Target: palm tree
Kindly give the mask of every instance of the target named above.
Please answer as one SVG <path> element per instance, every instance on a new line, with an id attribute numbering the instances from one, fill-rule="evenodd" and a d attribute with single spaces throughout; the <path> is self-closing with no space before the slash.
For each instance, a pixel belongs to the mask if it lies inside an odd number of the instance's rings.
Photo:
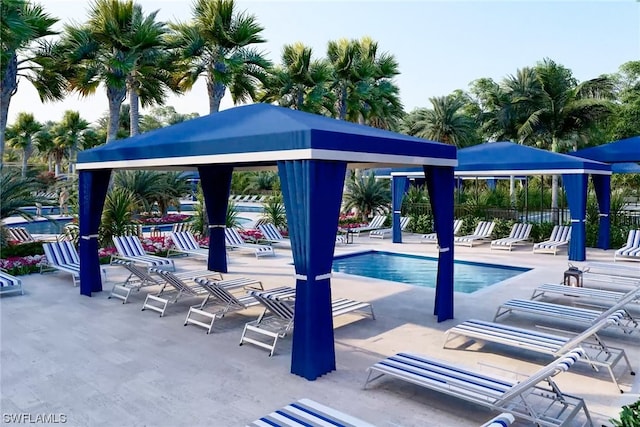
<path id="1" fill-rule="evenodd" d="M 609 100 L 613 92 L 613 83 L 608 77 L 601 77 L 578 83 L 569 69 L 546 58 L 535 66 L 535 74 L 540 84 L 540 90 L 531 93 L 517 100 L 516 105 L 525 105 L 531 112 L 519 129 L 520 138 L 526 143 L 537 143 L 546 147 L 550 146 L 552 152 L 560 152 L 567 148 L 567 144 L 573 144 L 576 149 L 578 139 L 586 137 L 590 127 L 593 123 L 608 116 L 611 110 L 611 104 Z M 554 175 L 552 183 L 552 209 L 558 209 L 558 177 Z"/>
<path id="2" fill-rule="evenodd" d="M 416 136 L 445 143 L 459 147 L 463 147 L 472 142 L 475 135 L 475 120 L 471 117 L 461 112 L 465 104 L 461 98 L 452 96 L 430 98 L 434 110 L 422 109 L 415 113 L 416 116 L 414 124 L 409 133 Z"/>
<path id="3" fill-rule="evenodd" d="M 41 130 L 42 126 L 40 123 L 35 120 L 33 114 L 21 112 L 17 116 L 16 121 L 11 127 L 11 131 L 12 137 L 6 141 L 13 147 L 22 150 L 22 178 L 26 177 L 29 156 L 30 157 L 33 152 L 34 148 L 34 136 Z"/>
<path id="4" fill-rule="evenodd" d="M 368 176 L 358 175 L 352 173 L 347 181 L 344 197 L 344 208 L 348 210 L 355 208 L 361 216 L 364 223 L 369 215 L 380 208 L 386 206 L 390 203 L 391 197 L 388 180 L 376 180 L 372 172 Z"/>
<path id="5" fill-rule="evenodd" d="M 144 211 L 151 212 L 154 203 L 164 190 L 162 183 L 163 178 L 161 172 L 153 171 L 135 170 L 137 171 L 120 171 L 114 175 L 114 187 L 126 189 L 132 193 L 140 203 Z M 135 211 L 139 211 L 139 207 L 135 207 Z"/>
<path id="6" fill-rule="evenodd" d="M 331 75 L 331 68 L 328 62 L 324 60 L 312 59 L 312 48 L 300 43 L 284 46 L 282 56 L 282 65 L 274 67 L 271 71 L 264 86 L 260 99 L 261 102 L 275 102 L 281 106 L 319 114 L 332 114 L 334 100 L 328 86 Z"/>
<path id="7" fill-rule="evenodd" d="M 338 118 L 345 121 L 347 115 L 349 93 L 353 91 L 358 80 L 359 80 L 355 73 L 355 66 L 360 54 L 360 44 L 356 41 L 352 41 L 343 38 L 336 41 L 329 41 L 327 49 L 327 57 L 332 66 L 333 75 L 332 82 L 332 87 L 336 94 Z"/>
<path id="8" fill-rule="evenodd" d="M 84 146 L 84 134 L 89 127 L 89 123 L 85 120 L 81 118 L 79 112 L 69 110 L 64 113 L 62 120 L 56 125 L 56 136 L 54 139 L 55 144 L 60 147 L 64 147 L 67 151 L 65 155 L 70 161 L 69 173 L 73 173 L 72 163 L 75 157 L 75 151 Z M 59 174 L 59 169 L 56 174 Z"/>
<path id="9" fill-rule="evenodd" d="M 139 204 L 137 197 L 129 190 L 125 188 L 114 188 L 107 193 L 101 219 L 100 233 L 101 243 L 106 246 L 111 245 L 113 236 L 117 236 L 124 235 L 126 230 L 132 222 L 132 216 Z"/>
<path id="10" fill-rule="evenodd" d="M 172 25 L 174 33 L 170 39 L 170 46 L 177 49 L 181 65 L 187 70 L 179 80 L 179 86 L 183 89 L 190 89 L 201 75 L 205 75 L 211 114 L 219 111 L 221 101 L 228 88 L 235 104 L 255 99 L 258 82 L 265 82 L 266 70 L 271 64 L 261 52 L 257 51 L 250 46 L 266 42 L 261 34 L 263 30 L 255 17 L 244 12 L 237 12 L 235 0 L 195 0 L 192 8 L 193 18 L 190 23 L 180 23 Z"/>
<path id="11" fill-rule="evenodd" d="M 19 169 L 7 167 L 0 172 L 0 187 L 3 191 L 0 191 L 0 220 L 4 219 L 10 216 L 18 215 L 28 220 L 34 219 L 34 215 L 29 212 L 22 209 L 25 206 L 34 206 L 36 203 L 49 204 L 47 200 L 41 197 L 35 196 L 39 188 L 40 184 L 32 177 L 23 178 Z"/>
<path id="12" fill-rule="evenodd" d="M 186 179 L 181 172 L 167 172 L 160 174 L 160 191 L 155 195 L 155 200 L 162 215 L 166 214 L 170 205 L 179 208 L 180 206 L 180 198 L 190 194 L 190 186 Z"/>
<path id="13" fill-rule="evenodd" d="M 66 69 L 71 88 L 83 96 L 93 94 L 101 83 L 105 85 L 109 106 L 109 123 L 107 129 L 107 142 L 117 138 L 121 106 L 125 99 L 129 88 L 129 95 L 140 96 L 144 103 L 164 99 L 163 85 L 159 82 L 158 77 L 166 78 L 162 71 L 164 60 L 154 64 L 160 69 L 152 73 L 149 71 L 150 63 L 160 54 L 153 47 L 161 35 L 163 26 L 155 22 L 155 12 L 145 18 L 141 6 L 130 0 L 96 0 L 91 7 L 88 21 L 82 25 L 66 25 L 60 47 L 61 67 Z"/>
<path id="14" fill-rule="evenodd" d="M 163 104 L 168 90 L 173 88 L 171 74 L 173 67 L 171 57 L 166 47 L 164 38 L 168 30 L 165 23 L 156 21 L 157 10 L 144 17 L 141 7 L 135 5 L 133 11 L 132 20 L 128 34 L 127 44 L 131 50 L 129 54 L 134 64 L 127 77 L 127 92 L 129 97 L 130 111 L 130 137 L 139 134 L 139 126 L 140 122 L 139 105 L 141 101 L 143 108 L 156 104 Z"/>
<path id="15" fill-rule="evenodd" d="M 58 20 L 45 12 L 42 6 L 26 0 L 3 0 L 0 4 L 0 43 L 1 49 L 0 58 L 0 170 L 2 169 L 5 140 L 5 133 L 10 102 L 18 87 L 18 77 L 22 77 L 33 84 L 37 90 L 42 100 L 52 100 L 61 99 L 64 93 L 65 84 L 64 79 L 53 66 L 54 58 L 52 51 L 55 45 L 44 38 L 56 34 L 51 28 Z"/>
<path id="16" fill-rule="evenodd" d="M 41 158 L 41 159 L 47 163 L 49 172 L 53 172 L 53 159 L 52 155 L 55 147 L 54 138 L 52 131 L 52 129 L 55 123 L 51 121 L 46 121 L 43 125 L 40 131 L 35 136 L 34 141 L 38 154 Z"/>

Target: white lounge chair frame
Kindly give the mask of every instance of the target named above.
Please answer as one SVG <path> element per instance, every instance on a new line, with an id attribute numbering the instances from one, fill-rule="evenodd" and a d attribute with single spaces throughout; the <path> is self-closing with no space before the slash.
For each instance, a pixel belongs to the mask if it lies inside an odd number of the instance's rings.
<path id="1" fill-rule="evenodd" d="M 258 289 L 251 285 L 259 285 L 259 290 L 263 288 L 261 282 L 249 279 L 243 279 L 243 282 L 236 281 L 219 281 L 208 278 L 196 278 L 194 281 L 204 288 L 217 298 L 213 302 L 215 309 L 211 310 L 209 303 L 206 310 L 202 307 L 191 306 L 187 314 L 184 325 L 191 324 L 205 328 L 207 335 L 211 333 L 216 319 L 219 319 L 232 312 L 244 310 L 253 306 L 259 305 L 259 302 L 251 295 L 245 293 L 245 295 L 235 295 L 230 291 L 233 289 L 242 288 L 243 290 L 252 289 Z"/>
<path id="2" fill-rule="evenodd" d="M 553 229 L 550 237 L 548 240 L 541 242 L 533 244 L 533 253 L 552 253 L 553 255 L 557 255 L 559 248 L 568 245 L 571 235 L 571 226 L 562 226 L 556 225 Z"/>
<path id="3" fill-rule="evenodd" d="M 596 323 L 586 330 L 572 338 L 517 327 L 504 324 L 473 319 L 464 322 L 446 331 L 444 347 L 453 340 L 459 337 L 464 337 L 483 342 L 491 342 L 550 355 L 554 357 L 559 357 L 575 347 L 580 347 L 585 351 L 580 360 L 588 364 L 596 371 L 601 367 L 607 369 L 612 380 L 619 391 L 623 392 L 613 371 L 617 364 L 624 359 L 630 374 L 635 375 L 624 349 L 607 346 L 597 334 L 608 326 L 617 324 L 624 316 L 624 311 L 619 311 Z"/>
<path id="4" fill-rule="evenodd" d="M 630 230 L 629 232 L 627 241 L 625 245 L 619 249 L 615 251 L 614 256 L 614 262 L 621 258 L 640 261 L 640 230 Z"/>
<path id="5" fill-rule="evenodd" d="M 0 270 L 0 294 L 19 293 L 24 296 L 24 292 L 21 279 L 9 274 L 4 271 Z"/>
<path id="6" fill-rule="evenodd" d="M 361 232 L 371 231 L 382 228 L 386 219 L 386 215 L 375 215 L 372 219 L 368 225 L 361 227 L 357 227 L 349 229 L 349 232 L 358 237 Z"/>
<path id="7" fill-rule="evenodd" d="M 592 325 L 609 316 L 618 311 L 624 312 L 624 317 L 616 324 L 625 334 L 630 334 L 639 327 L 638 320 L 633 317 L 628 311 L 624 309 L 625 305 L 631 302 L 637 298 L 637 290 L 632 290 L 607 310 L 599 310 L 568 306 L 533 300 L 514 299 L 507 301 L 499 306 L 493 320 L 495 321 L 500 318 L 507 316 L 515 312 L 520 312 L 542 316 Z"/>
<path id="8" fill-rule="evenodd" d="M 374 427 L 373 425 L 361 420 L 309 399 L 301 399 L 267 415 L 247 425 L 247 427 L 276 427 L 328 426 L 361 427 Z"/>
<path id="9" fill-rule="evenodd" d="M 136 236 L 114 236 L 113 239 L 114 244 L 118 252 L 118 255 L 113 255 L 111 260 L 118 259 L 123 259 L 143 264 L 149 267 L 157 267 L 170 270 L 171 271 L 175 271 L 175 266 L 174 261 L 170 259 L 148 254 L 145 251 L 138 237 Z"/>
<path id="10" fill-rule="evenodd" d="M 622 292 L 593 288 L 568 286 L 560 284 L 543 284 L 535 289 L 531 297 L 532 300 L 543 297 L 547 294 L 552 294 L 580 298 L 599 300 L 609 305 L 610 306 L 616 303 L 626 296 L 627 292 Z M 640 304 L 640 288 L 637 289 L 636 298 L 632 299 L 629 303 Z"/>
<path id="11" fill-rule="evenodd" d="M 195 306 L 202 308 L 208 301 L 212 294 L 206 289 L 194 281 L 195 278 L 209 276 L 219 278 L 222 276 L 218 273 L 209 271 L 189 272 L 178 275 L 159 267 L 149 267 L 149 272 L 156 274 L 163 280 L 161 287 L 158 293 L 147 295 L 143 304 L 142 311 L 148 309 L 157 312 L 163 317 L 169 304 L 177 302 L 182 296 L 195 297 L 203 297 L 202 303 Z M 192 283 L 187 284 L 184 280 L 190 280 Z M 171 289 L 166 289 L 168 285 Z"/>
<path id="12" fill-rule="evenodd" d="M 71 274 L 74 286 L 78 286 L 80 283 L 80 262 L 78 254 L 73 243 L 66 241 L 54 242 L 44 243 L 43 246 L 46 258 L 46 263 L 42 263 L 41 266 L 40 273 L 42 273 L 48 269 L 54 269 Z"/>
<path id="13" fill-rule="evenodd" d="M 506 250 L 511 251 L 514 245 L 518 245 L 530 239 L 530 235 L 532 228 L 532 224 L 517 223 L 514 224 L 508 237 L 495 240 L 491 241 L 490 249 Z"/>
<path id="14" fill-rule="evenodd" d="M 193 235 L 190 231 L 178 231 L 169 233 L 175 247 L 170 248 L 166 256 L 171 256 L 172 254 L 193 255 L 193 256 L 201 259 L 208 260 L 209 250 L 204 248 L 201 248 Z"/>
<path id="15" fill-rule="evenodd" d="M 270 223 L 265 223 L 257 225 L 257 227 L 264 236 L 264 240 L 274 244 L 286 244 L 290 246 L 291 243 L 290 240 L 285 238 L 274 224 Z"/>
<path id="16" fill-rule="evenodd" d="M 249 343 L 269 350 L 269 357 L 273 356 L 279 338 L 283 338 L 293 329 L 294 317 L 294 303 L 295 289 L 290 287 L 280 287 L 264 291 L 252 290 L 248 293 L 266 308 L 258 319 L 246 324 L 240 340 L 240 344 Z M 332 316 L 336 317 L 344 314 L 356 312 L 375 319 L 373 307 L 370 303 L 341 298 L 332 301 Z"/>
<path id="17" fill-rule="evenodd" d="M 435 232 L 433 233 L 425 234 L 421 236 L 420 241 L 420 243 L 432 243 L 436 244 L 438 243 L 437 238 L 437 233 Z M 460 230 L 464 222 L 464 220 L 460 219 L 455 219 L 453 225 L 453 234 L 456 235 Z"/>
<path id="18" fill-rule="evenodd" d="M 122 282 L 114 283 L 108 299 L 115 298 L 122 300 L 124 304 L 128 302 L 128 299 L 132 292 L 136 291 L 137 292 L 144 287 L 158 285 L 162 285 L 163 282 L 156 279 L 149 274 L 147 267 L 140 266 L 131 261 L 122 259 L 111 259 L 111 265 L 121 266 L 122 267 L 129 271 L 129 276 Z"/>
<path id="19" fill-rule="evenodd" d="M 466 246 L 473 247 L 474 243 L 483 243 L 489 240 L 496 224 L 492 221 L 480 221 L 477 225 L 475 231 L 470 235 L 455 237 L 454 240 L 454 244 L 457 244 Z"/>
<path id="20" fill-rule="evenodd" d="M 521 382 L 517 383 L 504 379 L 498 379 L 452 365 L 445 362 L 410 353 L 400 353 L 379 362 L 369 368 L 364 388 L 371 382 L 385 375 L 411 383 L 498 411 L 510 413 L 516 417 L 526 420 L 541 426 L 559 426 L 572 425 L 576 417 L 583 412 L 587 425 L 592 426 L 591 417 L 583 399 L 562 393 L 552 377 L 569 369 L 584 353 L 583 349 L 577 348 L 545 366 Z"/>
<path id="21" fill-rule="evenodd" d="M 393 229 L 391 228 L 382 229 L 374 230 L 370 231 L 369 236 L 371 238 L 378 238 L 383 239 L 387 237 L 392 235 Z M 405 231 L 406 228 L 411 221 L 411 217 L 400 217 L 400 227 L 401 231 Z"/>
<path id="22" fill-rule="evenodd" d="M 226 244 L 228 248 L 234 249 L 238 249 L 253 252 L 257 258 L 264 256 L 275 256 L 275 252 L 273 247 L 266 245 L 254 244 L 246 243 L 242 237 L 236 229 L 230 228 L 226 228 L 225 231 Z"/>

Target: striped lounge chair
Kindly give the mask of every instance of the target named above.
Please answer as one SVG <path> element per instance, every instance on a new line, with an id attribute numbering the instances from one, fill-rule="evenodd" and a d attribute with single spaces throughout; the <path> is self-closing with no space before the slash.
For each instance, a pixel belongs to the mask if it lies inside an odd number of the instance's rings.
<path id="1" fill-rule="evenodd" d="M 493 221 L 482 221 L 477 224 L 475 231 L 470 235 L 455 237 L 454 240 L 454 244 L 457 244 L 472 247 L 474 243 L 482 243 L 488 241 L 491 237 L 495 224 Z"/>
<path id="2" fill-rule="evenodd" d="M 560 247 L 568 245 L 571 235 L 571 226 L 554 226 L 550 237 L 548 240 L 541 242 L 533 244 L 533 253 L 552 253 L 556 255 Z"/>
<path id="3" fill-rule="evenodd" d="M 293 427 L 324 426 L 374 427 L 373 425 L 361 420 L 321 404 L 309 399 L 301 399 L 248 424 L 247 427 Z"/>
<path id="4" fill-rule="evenodd" d="M 21 279 L 11 275 L 1 270 L 0 271 L 0 294 L 19 293 L 22 295 L 24 295 Z"/>
<path id="5" fill-rule="evenodd" d="M 487 407 L 492 410 L 510 413 L 515 417 L 542 426 L 566 426 L 584 420 L 583 424 L 593 425 L 591 417 L 583 399 L 563 393 L 553 379 L 557 375 L 568 370 L 583 356 L 584 352 L 581 348 L 576 348 L 550 363 L 520 382 L 491 377 L 444 362 L 420 355 L 405 353 L 399 353 L 375 364 L 370 368 L 364 387 L 381 377 L 385 376 L 404 381 L 469 402 Z"/>
<path id="6" fill-rule="evenodd" d="M 226 244 L 228 248 L 234 249 L 238 249 L 253 252 L 257 258 L 264 256 L 275 256 L 275 252 L 273 247 L 267 245 L 255 244 L 251 244 L 244 241 L 244 240 L 237 230 L 233 228 L 225 228 L 225 234 Z"/>
<path id="7" fill-rule="evenodd" d="M 630 230 L 629 232 L 627 241 L 625 245 L 614 253 L 614 262 L 621 258 L 635 259 L 640 261 L 640 230 Z"/>
<path id="8" fill-rule="evenodd" d="M 444 347 L 453 340 L 459 337 L 467 338 L 484 343 L 489 342 L 496 343 L 516 348 L 549 355 L 559 357 L 571 349 L 580 346 L 584 351 L 584 355 L 578 360 L 589 364 L 596 372 L 601 368 L 607 369 L 612 380 L 618 390 L 622 392 L 615 374 L 614 369 L 621 360 L 626 361 L 628 371 L 631 375 L 635 375 L 624 349 L 610 347 L 597 335 L 600 331 L 611 325 L 617 324 L 625 316 L 624 311 L 621 310 L 597 322 L 581 333 L 572 338 L 498 323 L 472 319 L 464 322 L 446 331 Z"/>
<path id="9" fill-rule="evenodd" d="M 273 355 L 279 338 L 284 338 L 294 327 L 295 288 L 285 286 L 263 291 L 259 290 L 252 290 L 248 292 L 265 307 L 265 311 L 256 320 L 246 324 L 241 337 L 240 344 L 249 343 L 269 350 L 269 358 Z M 364 316 L 368 316 L 375 320 L 372 304 L 365 302 L 356 301 L 344 298 L 332 300 L 332 316 L 334 317 L 349 313 L 358 312 Z M 269 316 L 264 315 L 269 312 Z"/>
<path id="10" fill-rule="evenodd" d="M 420 239 L 420 243 L 436 243 L 437 245 L 437 234 L 435 231 L 434 233 L 430 233 L 428 234 L 422 235 Z M 453 225 L 453 234 L 456 235 L 460 230 L 464 222 L 464 220 L 460 219 L 455 219 Z"/>
<path id="11" fill-rule="evenodd" d="M 508 237 L 495 240 L 492 241 L 490 246 L 491 250 L 496 249 L 502 249 L 511 251 L 514 245 L 517 245 L 523 242 L 528 240 L 532 229 L 532 224 L 517 223 L 514 224 Z"/>
<path id="12" fill-rule="evenodd" d="M 185 255 L 192 255 L 201 259 L 208 260 L 209 253 L 208 249 L 201 248 L 194 236 L 190 231 L 178 231 L 169 233 L 174 245 L 168 252 L 167 257 L 175 253 Z"/>
<path id="13" fill-rule="evenodd" d="M 271 223 L 264 223 L 257 226 L 260 231 L 263 235 L 265 241 L 275 244 L 280 244 L 291 245 L 290 240 L 284 237 L 275 225 Z"/>
<path id="14" fill-rule="evenodd" d="M 378 238 L 383 239 L 386 237 L 391 236 L 393 229 L 391 228 L 386 228 L 384 229 L 374 230 L 370 231 L 369 236 L 371 238 Z M 404 231 L 410 222 L 411 217 L 400 217 L 400 227 L 401 231 Z"/>
<path id="15" fill-rule="evenodd" d="M 138 237 L 136 236 L 117 236 L 112 238 L 119 255 L 112 256 L 112 259 L 122 259 L 131 261 L 145 265 L 149 267 L 157 267 L 167 269 L 171 271 L 175 271 L 175 266 L 174 261 L 170 259 L 148 254 L 145 251 Z"/>
<path id="16" fill-rule="evenodd" d="M 43 248 L 46 258 L 46 262 L 41 265 L 41 273 L 48 269 L 53 269 L 71 274 L 74 286 L 78 286 L 80 283 L 80 261 L 79 256 L 75 247 L 70 241 L 63 241 L 59 242 L 44 243 Z"/>

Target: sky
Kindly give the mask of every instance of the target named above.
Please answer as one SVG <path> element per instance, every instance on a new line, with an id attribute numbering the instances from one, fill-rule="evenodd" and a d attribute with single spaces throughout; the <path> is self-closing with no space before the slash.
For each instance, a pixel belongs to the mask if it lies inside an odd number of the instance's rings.
<path id="1" fill-rule="evenodd" d="M 547 57 L 571 69 L 579 81 L 618 71 L 622 63 L 640 59 L 640 2 L 635 0 L 527 1 L 513 0 L 491 1 L 441 1 L 419 0 L 408 1 L 374 0 L 342 1 L 333 0 L 317 1 L 304 0 L 290 1 L 237 0 L 239 9 L 255 15 L 264 28 L 264 37 L 269 41 L 259 46 L 273 62 L 279 63 L 283 45 L 300 42 L 313 47 L 314 57 L 324 57 L 328 41 L 343 38 L 371 37 L 378 42 L 379 50 L 393 54 L 399 62 L 401 74 L 395 79 L 406 111 L 430 106 L 429 98 L 446 95 L 457 89 L 467 90 L 471 82 L 484 76 L 499 81 L 523 67 L 532 66 Z M 108 104 L 105 91 L 101 87 L 93 96 L 81 98 L 72 93 L 62 102 L 42 103 L 30 83 L 21 81 L 11 101 L 9 120 L 10 125 L 20 111 L 32 112 L 39 121 L 60 120 L 66 110 L 76 110 L 91 123 L 106 113 Z M 40 0 L 47 12 L 60 19 L 57 29 L 68 23 L 86 21 L 90 2 L 83 0 Z M 188 21 L 191 15 L 191 0 L 138 0 L 146 13 L 159 9 L 158 18 L 165 21 Z M 200 79 L 191 92 L 181 96 L 171 96 L 165 104 L 174 106 L 178 112 L 208 114 L 208 103 L 204 80 Z M 221 109 L 233 107 L 233 101 L 226 95 Z"/>

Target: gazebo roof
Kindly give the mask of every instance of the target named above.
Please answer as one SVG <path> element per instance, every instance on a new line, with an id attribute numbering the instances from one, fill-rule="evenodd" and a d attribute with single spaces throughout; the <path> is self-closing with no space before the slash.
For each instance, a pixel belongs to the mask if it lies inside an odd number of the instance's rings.
<path id="1" fill-rule="evenodd" d="M 177 167 L 187 168 L 213 164 L 232 164 L 237 168 L 252 166 L 274 166 L 278 160 L 291 160 L 308 159 L 345 161 L 353 165 L 372 164 L 393 165 L 397 164 L 453 166 L 457 164 L 455 147 L 365 126 L 267 104 L 253 104 L 234 108 L 142 134 L 134 137 L 111 142 L 100 147 L 80 152 L 78 156 L 78 169 L 166 168 Z"/>
<path id="2" fill-rule="evenodd" d="M 583 149 L 570 154 L 572 155 L 608 163 L 640 162 L 640 136 L 636 136 L 605 144 L 595 147 Z"/>

